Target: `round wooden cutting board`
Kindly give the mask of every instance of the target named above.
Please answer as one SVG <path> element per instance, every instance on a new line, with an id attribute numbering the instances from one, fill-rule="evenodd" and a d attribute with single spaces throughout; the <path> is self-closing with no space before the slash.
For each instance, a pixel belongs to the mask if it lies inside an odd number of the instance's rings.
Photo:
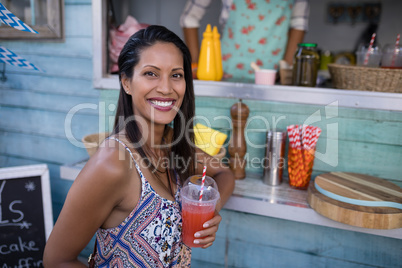
<path id="1" fill-rule="evenodd" d="M 308 190 L 308 203 L 315 211 L 324 216 L 336 221 L 347 224 L 360 227 L 378 229 L 389 229 L 402 228 L 402 188 L 386 180 L 371 176 L 355 173 L 333 172 L 319 175 L 310 184 Z"/>

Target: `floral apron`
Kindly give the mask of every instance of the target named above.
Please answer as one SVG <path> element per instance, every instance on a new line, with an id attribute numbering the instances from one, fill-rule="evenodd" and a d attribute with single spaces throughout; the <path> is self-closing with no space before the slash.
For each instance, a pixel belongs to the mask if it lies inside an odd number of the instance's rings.
<path id="1" fill-rule="evenodd" d="M 228 20 L 222 33 L 221 47 L 222 51 L 222 63 L 224 71 L 228 81 L 254 83 L 254 71 L 249 64 L 253 61 L 262 68 L 267 69 L 277 69 L 280 61 L 283 57 L 286 47 L 291 14 L 294 0 L 233 0 Z"/>

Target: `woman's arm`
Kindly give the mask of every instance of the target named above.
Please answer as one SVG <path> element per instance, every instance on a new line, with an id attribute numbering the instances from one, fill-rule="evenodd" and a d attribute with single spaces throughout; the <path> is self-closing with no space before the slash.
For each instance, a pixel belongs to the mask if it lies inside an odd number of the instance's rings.
<path id="1" fill-rule="evenodd" d="M 188 0 L 185 5 L 180 17 L 180 25 L 183 30 L 184 38 L 185 42 L 189 49 L 192 59 L 192 63 L 198 63 L 199 53 L 199 32 L 200 22 L 204 16 L 210 5 L 212 1 L 210 0 Z"/>
<path id="2" fill-rule="evenodd" d="M 297 49 L 297 44 L 302 43 L 304 39 L 305 31 L 301 30 L 293 29 L 289 29 L 288 36 L 288 40 L 284 56 L 284 60 L 289 64 L 292 65 L 293 63 L 293 58 L 295 53 Z"/>
<path id="3" fill-rule="evenodd" d="M 288 33 L 288 40 L 285 52 L 283 59 L 289 64 L 292 65 L 293 63 L 293 58 L 297 48 L 297 44 L 303 42 L 305 34 L 308 29 L 309 17 L 310 9 L 309 0 L 295 0 L 292 11 L 290 23 L 290 27 Z"/>
<path id="4" fill-rule="evenodd" d="M 200 44 L 198 35 L 199 33 L 199 28 L 183 28 L 183 31 L 185 42 L 190 52 L 192 60 L 192 63 L 194 63 L 198 64 L 199 58 L 199 50 L 200 52 L 199 46 Z"/>
<path id="5" fill-rule="evenodd" d="M 77 257 L 87 244 L 88 244 L 98 228 L 102 226 L 122 200 L 122 196 L 124 196 L 124 187 L 127 186 L 130 156 L 127 161 L 119 161 L 119 148 L 116 144 L 113 148 L 102 148 L 90 159 L 74 182 L 67 196 L 62 210 L 47 242 L 44 253 L 44 267 L 85 267 L 87 266 L 78 261 Z"/>

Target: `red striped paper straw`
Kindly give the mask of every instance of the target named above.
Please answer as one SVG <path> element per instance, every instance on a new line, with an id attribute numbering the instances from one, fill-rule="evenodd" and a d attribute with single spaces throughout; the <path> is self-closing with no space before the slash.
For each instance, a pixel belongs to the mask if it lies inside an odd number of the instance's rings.
<path id="1" fill-rule="evenodd" d="M 308 126 L 304 125 L 303 125 L 301 129 L 301 139 L 300 139 L 301 141 L 302 149 L 305 149 L 306 143 L 308 139 L 308 135 L 307 130 L 308 132 Z"/>
<path id="2" fill-rule="evenodd" d="M 290 125 L 287 127 L 289 139 L 289 145 L 293 148 L 297 148 L 297 144 L 300 142 L 300 138 L 298 137 L 299 133 L 298 128 L 299 130 L 299 126 L 297 125 Z"/>
<path id="3" fill-rule="evenodd" d="M 302 146 L 302 126 L 300 125 L 296 125 L 296 148 L 299 150 L 301 150 Z"/>
<path id="4" fill-rule="evenodd" d="M 393 55 L 392 60 L 391 66 L 393 67 L 395 64 L 396 56 L 398 52 L 399 47 L 400 35 L 399 33 L 397 36 L 397 37 L 396 41 Z"/>
<path id="5" fill-rule="evenodd" d="M 315 127 L 312 134 L 312 138 L 311 142 L 310 149 L 314 149 L 315 148 L 319 137 L 321 133 L 321 129 L 319 127 Z"/>
<path id="6" fill-rule="evenodd" d="M 369 54 L 372 49 L 373 45 L 376 35 L 376 33 L 373 33 L 370 41 L 368 49 L 366 53 L 364 61 L 364 65 L 367 65 L 368 63 L 369 58 Z"/>
<path id="7" fill-rule="evenodd" d="M 202 200 L 204 187 L 206 174 L 206 166 L 204 166 L 203 171 L 202 178 L 201 187 L 199 199 L 200 203 Z"/>
<path id="8" fill-rule="evenodd" d="M 288 135 L 289 139 L 289 146 L 293 148 L 294 147 L 295 139 L 295 134 L 294 125 L 291 125 L 287 126 Z"/>

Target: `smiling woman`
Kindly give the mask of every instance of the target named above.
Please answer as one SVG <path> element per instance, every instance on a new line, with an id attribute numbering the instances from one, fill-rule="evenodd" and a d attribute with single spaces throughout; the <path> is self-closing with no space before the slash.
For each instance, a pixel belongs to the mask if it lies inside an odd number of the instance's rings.
<path id="1" fill-rule="evenodd" d="M 151 47 L 144 49 L 140 60 L 134 69 L 133 77 L 129 78 L 124 74 L 122 74 L 122 84 L 126 93 L 132 96 L 132 100 L 134 109 L 134 114 L 139 115 L 151 122 L 151 116 L 154 123 L 164 125 L 169 123 L 173 120 L 181 106 L 185 94 L 186 88 L 183 65 L 183 57 L 181 52 L 174 44 L 168 43 L 163 43 L 159 42 Z"/>
<path id="2" fill-rule="evenodd" d="M 190 54 L 184 43 L 176 34 L 161 26 L 151 26 L 132 35 L 122 50 L 118 60 L 120 85 L 120 92 L 114 127 L 111 136 L 104 141 L 82 170 L 71 187 L 62 210 L 46 246 L 44 257 L 45 267 L 59 267 L 67 264 L 76 267 L 84 267 L 76 258 L 96 232 L 97 244 L 97 252 L 94 258 L 97 267 L 190 267 L 191 249 L 182 242 L 182 216 L 180 194 L 181 186 L 188 177 L 195 174 L 200 174 L 204 166 L 208 167 L 207 175 L 214 178 L 219 188 L 221 200 L 216 209 L 214 217 L 203 224 L 204 229 L 197 231 L 194 235 L 194 243 L 206 248 L 212 245 L 221 219 L 219 211 L 230 196 L 234 188 L 234 176 L 227 166 L 213 165 L 213 159 L 194 146 L 193 120 L 195 107 Z"/>

